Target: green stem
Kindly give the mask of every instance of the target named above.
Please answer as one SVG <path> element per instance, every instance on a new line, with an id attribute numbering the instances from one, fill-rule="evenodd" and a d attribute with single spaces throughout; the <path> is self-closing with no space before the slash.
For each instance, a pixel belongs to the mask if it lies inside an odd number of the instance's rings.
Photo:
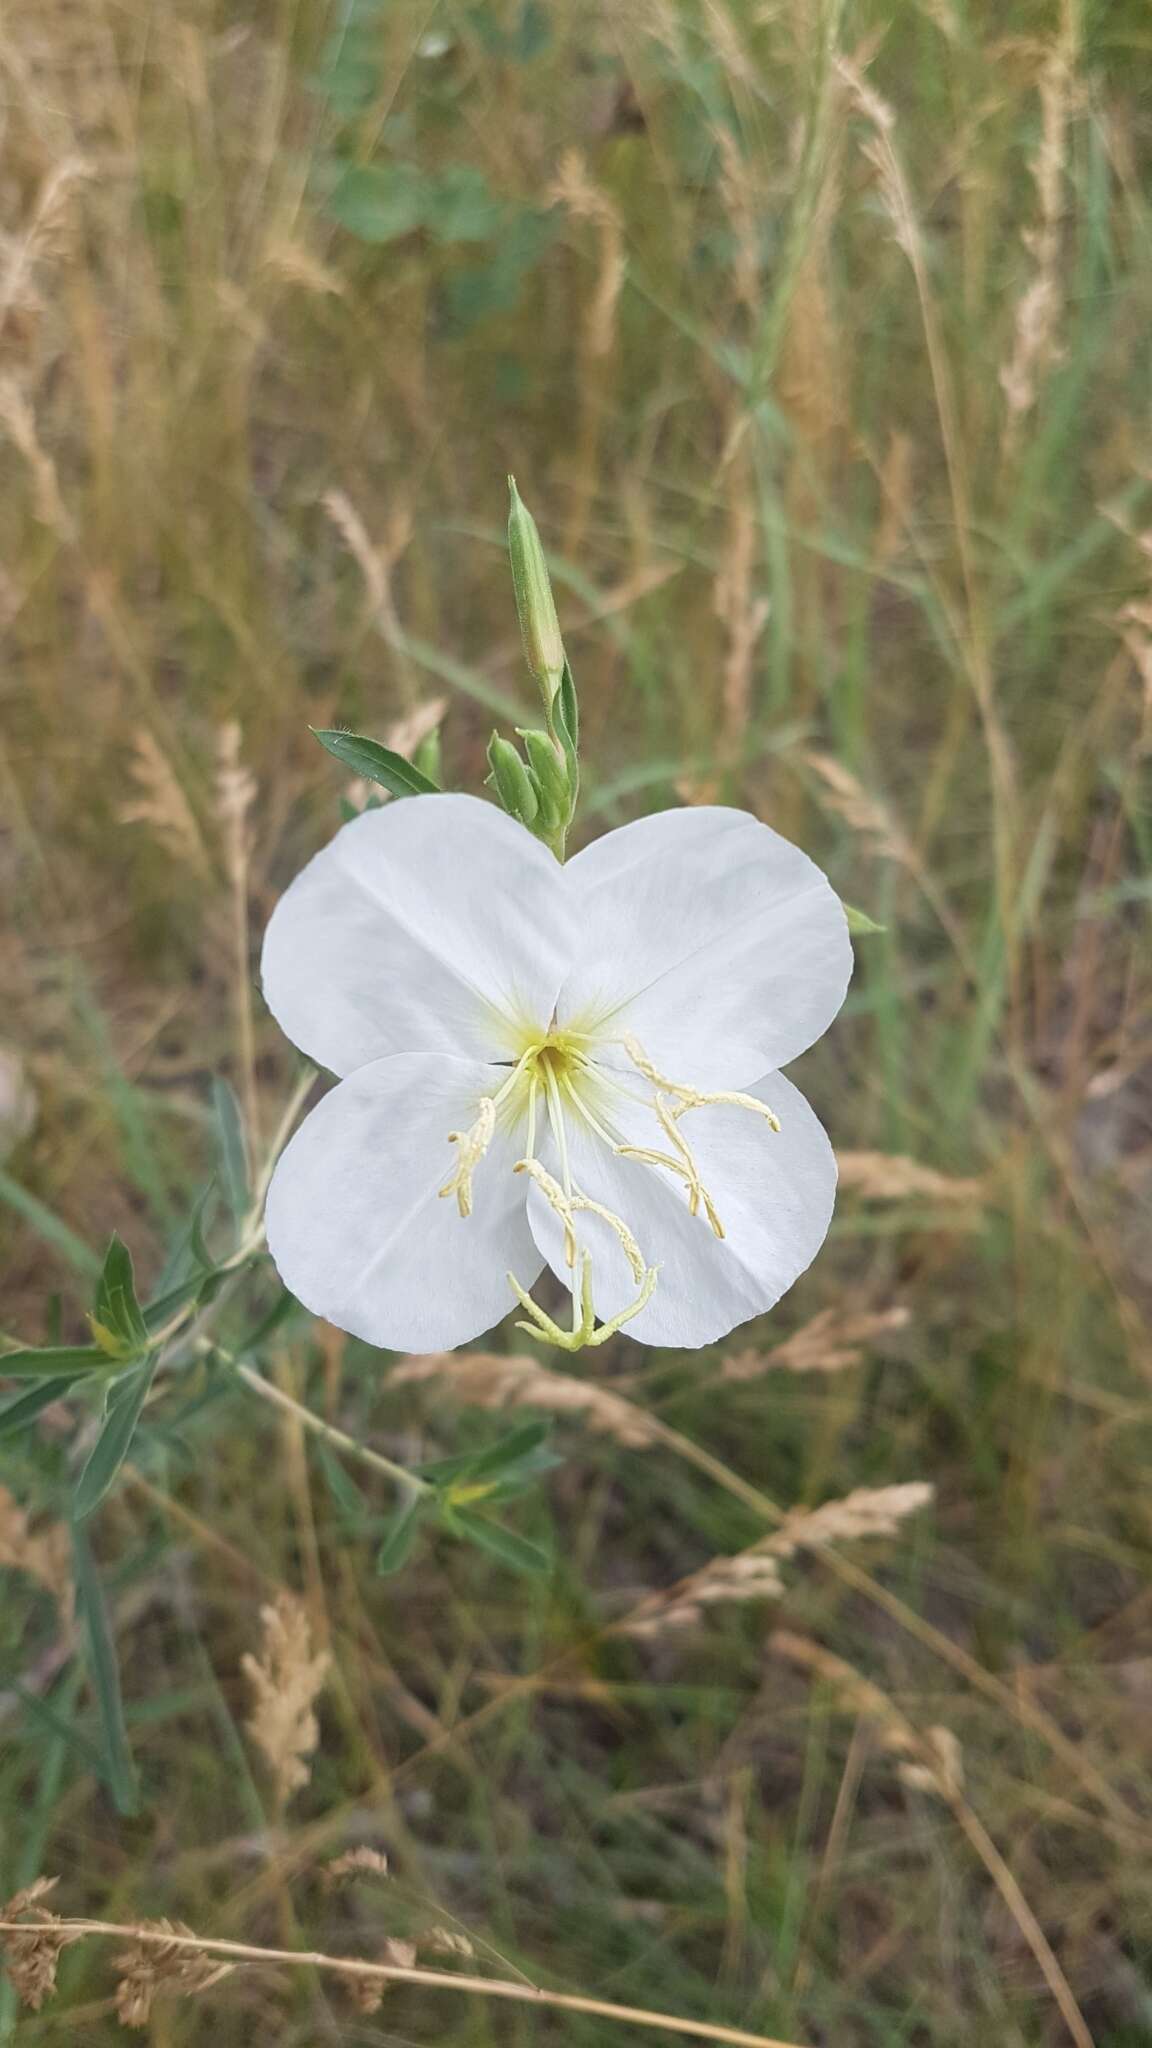
<path id="1" fill-rule="evenodd" d="M 434 1491 L 430 1484 L 323 1419 L 254 1369 L 231 1357 L 216 1346 L 217 1353 L 232 1365 L 237 1375 L 252 1392 L 290 1415 L 302 1426 L 344 1453 L 382 1473 L 394 1483 L 414 1496 Z"/>

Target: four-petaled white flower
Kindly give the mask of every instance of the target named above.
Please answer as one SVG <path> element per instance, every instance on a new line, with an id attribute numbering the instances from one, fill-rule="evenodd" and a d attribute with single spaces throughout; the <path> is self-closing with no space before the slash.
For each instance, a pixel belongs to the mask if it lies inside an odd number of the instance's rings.
<path id="1" fill-rule="evenodd" d="M 650 816 L 600 838 L 564 865 L 495 806 L 463 794 L 402 799 L 349 822 L 288 888 L 268 927 L 263 956 L 264 994 L 283 1029 L 306 1054 L 343 1078 L 304 1122 L 279 1161 L 268 1196 L 268 1245 L 286 1285 L 312 1311 L 381 1348 L 445 1351 L 491 1328 L 518 1299 L 536 1334 L 579 1345 L 621 1328 L 648 1344 L 699 1347 L 772 1306 L 812 1260 L 828 1229 L 837 1174 L 828 1138 L 806 1101 L 778 1071 L 824 1031 L 842 1003 L 852 967 L 844 910 L 819 868 L 770 828 L 737 810 L 706 806 Z M 546 1264 L 573 1289 L 572 1327 L 552 1321 L 526 1295 Z"/>

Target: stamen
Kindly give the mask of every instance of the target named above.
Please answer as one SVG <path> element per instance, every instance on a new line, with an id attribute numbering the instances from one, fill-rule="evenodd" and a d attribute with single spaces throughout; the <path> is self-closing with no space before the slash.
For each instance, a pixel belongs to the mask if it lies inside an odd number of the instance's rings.
<path id="1" fill-rule="evenodd" d="M 476 1120 L 467 1132 L 448 1132 L 448 1142 L 460 1145 L 461 1149 L 455 1173 L 439 1191 L 440 1198 L 455 1194 L 459 1213 L 462 1218 L 467 1218 L 472 1212 L 472 1177 L 487 1152 L 495 1130 L 498 1098 L 485 1096 L 480 1099 Z"/>
<path id="2" fill-rule="evenodd" d="M 563 1223 L 565 1231 L 565 1259 L 568 1266 L 574 1269 L 577 1259 L 577 1244 L 573 1219 L 576 1212 L 595 1214 L 610 1227 L 620 1243 L 637 1284 L 642 1284 L 647 1270 L 643 1256 L 633 1235 L 623 1218 L 599 1203 L 575 1190 L 568 1196 L 539 1161 L 533 1158 L 525 1158 L 517 1163 L 513 1170 L 518 1173 L 527 1172 Z"/>
<path id="3" fill-rule="evenodd" d="M 636 1069 L 658 1089 L 675 1098 L 677 1106 L 670 1112 L 677 1119 L 691 1109 L 706 1106 L 727 1105 L 746 1109 L 763 1117 L 775 1132 L 781 1130 L 779 1119 L 771 1108 L 754 1096 L 734 1091 L 700 1091 L 688 1085 L 675 1082 L 658 1071 L 632 1034 L 623 1034 L 620 1041 Z"/>

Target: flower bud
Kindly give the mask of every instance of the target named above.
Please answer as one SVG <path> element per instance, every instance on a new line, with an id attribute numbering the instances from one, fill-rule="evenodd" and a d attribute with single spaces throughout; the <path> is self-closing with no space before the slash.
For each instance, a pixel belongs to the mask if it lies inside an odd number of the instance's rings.
<path id="1" fill-rule="evenodd" d="M 517 728 L 525 746 L 531 773 L 538 788 L 542 815 L 548 823 L 555 826 L 566 827 L 570 821 L 573 807 L 567 764 L 562 751 L 545 732 Z"/>
<path id="2" fill-rule="evenodd" d="M 530 829 L 536 818 L 539 806 L 537 791 L 515 746 L 494 732 L 487 748 L 492 780 L 505 810 Z"/>
<path id="3" fill-rule="evenodd" d="M 511 500 L 508 540 L 516 602 L 527 663 L 540 688 L 549 714 L 565 668 L 565 654 L 544 555 L 536 523 L 520 498 L 513 477 L 508 477 Z"/>

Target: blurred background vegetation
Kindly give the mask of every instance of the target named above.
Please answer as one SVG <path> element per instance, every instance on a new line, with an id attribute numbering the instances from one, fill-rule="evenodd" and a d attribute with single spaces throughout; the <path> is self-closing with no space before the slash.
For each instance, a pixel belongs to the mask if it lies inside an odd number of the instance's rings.
<path id="1" fill-rule="evenodd" d="M 548 543 L 585 721 L 585 836 L 658 805 L 739 802 L 806 846 L 874 922 L 841 1023 L 798 1071 L 845 1158 L 838 1218 L 824 1255 L 777 1311 L 708 1354 L 650 1354 L 620 1338 L 585 1367 L 656 1424 L 557 1417 L 551 1470 L 511 1516 L 556 1561 L 535 1577 L 436 1538 L 394 1577 L 373 1572 L 390 1494 L 198 1358 L 151 1402 L 118 1485 L 90 1520 L 78 1632 L 62 1517 L 91 1414 L 69 1402 L 0 1437 L 1 1886 L 59 1872 L 60 1909 L 365 1956 L 447 1925 L 497 1973 L 835 2048 L 1144 2043 L 1152 2037 L 1150 1405 L 1152 542 L 1150 435 L 1152 27 L 1144 0 L 639 0 L 625 7 L 566 0 L 9 0 L 0 32 L 0 613 L 4 1331 L 26 1343 L 81 1338 L 93 1272 L 115 1227 L 152 1288 L 214 1168 L 213 1077 L 231 1079 L 255 1150 L 267 1145 L 298 1071 L 256 993 L 258 935 L 281 888 L 339 820 L 340 774 L 305 729 L 344 723 L 408 747 L 439 719 L 448 783 L 479 789 L 488 732 L 531 714 L 503 549 L 504 473 L 514 470 Z M 643 2036 L 603 2021 L 396 1987 L 372 2015 L 328 1977 L 258 1970 L 152 2011 L 154 2042 L 598 2042 Z M 508 1427 L 444 1373 L 422 1380 L 299 1315 L 254 1338 L 277 1296 L 257 1272 L 222 1323 L 283 1391 L 403 1464 L 484 1447 Z M 711 1603 L 629 1638 L 619 1618 L 759 1539 L 772 1515 L 915 1480 L 935 1498 L 894 1533 L 791 1560 L 781 1597 Z M 263 1605 L 290 1588 L 328 1665 L 302 1784 L 277 1789 L 249 1722 Z M 0 1991 L 0 2039 L 118 2041 L 107 1950 L 78 1944 L 38 2016 Z M 324 1863 L 357 1846 L 388 1854 L 391 1876 L 324 1886 Z M 222 1201 L 208 1195 L 204 1234 L 226 1241 Z"/>

